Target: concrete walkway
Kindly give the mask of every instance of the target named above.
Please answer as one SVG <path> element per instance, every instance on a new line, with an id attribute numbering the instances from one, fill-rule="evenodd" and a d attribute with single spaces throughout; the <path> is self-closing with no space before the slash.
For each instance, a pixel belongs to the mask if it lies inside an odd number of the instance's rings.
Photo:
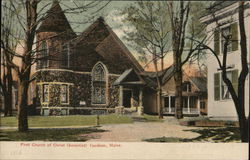
<path id="1" fill-rule="evenodd" d="M 197 127 L 188 127 L 179 125 L 178 121 L 173 117 L 166 117 L 165 119 L 164 117 L 164 122 L 136 122 L 132 124 L 121 124 L 105 125 L 99 128 L 107 131 L 103 132 L 97 133 L 92 133 L 88 135 L 90 139 L 88 142 L 95 142 L 99 141 L 104 142 L 108 142 L 112 141 L 119 142 L 138 142 L 143 140 L 144 139 L 157 138 L 165 136 L 166 137 L 190 138 L 194 138 L 198 136 L 200 134 L 189 131 L 185 131 L 183 130 L 197 129 Z"/>

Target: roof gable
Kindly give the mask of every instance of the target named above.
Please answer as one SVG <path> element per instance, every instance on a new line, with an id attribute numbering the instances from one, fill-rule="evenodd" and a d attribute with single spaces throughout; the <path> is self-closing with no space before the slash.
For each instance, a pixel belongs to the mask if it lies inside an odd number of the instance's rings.
<path id="1" fill-rule="evenodd" d="M 91 25 L 79 36 L 76 39 L 72 40 L 73 45 L 82 46 L 86 45 L 90 46 L 104 59 L 109 62 L 113 63 L 114 61 L 119 62 L 121 67 L 124 66 L 125 69 L 132 68 L 137 70 L 135 71 L 141 72 L 144 70 L 135 58 L 130 52 L 127 48 L 117 36 L 109 26 L 105 23 L 104 18 L 100 17 Z"/>
<path id="2" fill-rule="evenodd" d="M 44 20 L 43 20 L 41 25 L 38 30 L 38 32 L 66 32 L 69 34 L 76 35 L 72 29 L 58 1 L 56 0 L 54 0 L 52 5 L 50 9 L 47 11 L 47 15 L 46 15 Z"/>
<path id="3" fill-rule="evenodd" d="M 122 75 L 114 82 L 114 85 L 134 85 L 132 84 L 140 85 L 144 85 L 145 83 L 145 82 L 140 75 L 136 73 L 133 69 L 129 69 L 125 71 L 124 71 Z"/>

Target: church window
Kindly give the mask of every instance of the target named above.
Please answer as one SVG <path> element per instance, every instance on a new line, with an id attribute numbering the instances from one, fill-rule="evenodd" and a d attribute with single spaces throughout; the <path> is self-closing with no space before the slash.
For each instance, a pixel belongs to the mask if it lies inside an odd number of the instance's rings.
<path id="1" fill-rule="evenodd" d="M 106 104 L 106 89 L 107 91 L 106 82 L 106 73 L 103 65 L 99 63 L 94 68 L 92 72 L 92 104 Z"/>

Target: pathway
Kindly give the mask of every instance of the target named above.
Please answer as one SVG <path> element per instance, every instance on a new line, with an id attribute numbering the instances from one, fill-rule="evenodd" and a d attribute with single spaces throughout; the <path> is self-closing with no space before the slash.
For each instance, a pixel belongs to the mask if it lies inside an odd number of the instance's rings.
<path id="1" fill-rule="evenodd" d="M 156 138 L 165 136 L 166 137 L 190 138 L 194 138 L 198 136 L 200 134 L 189 131 L 185 131 L 183 130 L 197 129 L 197 127 L 191 127 L 183 126 L 179 125 L 178 121 L 173 117 L 166 117 L 165 119 L 164 117 L 164 122 L 136 122 L 132 124 L 121 124 L 105 125 L 100 127 L 100 129 L 106 130 L 106 132 L 94 133 L 92 133 L 88 135 L 90 139 L 88 142 L 94 142 L 98 141 L 105 142 L 113 141 L 118 142 L 136 142 L 141 141 L 144 139 Z"/>

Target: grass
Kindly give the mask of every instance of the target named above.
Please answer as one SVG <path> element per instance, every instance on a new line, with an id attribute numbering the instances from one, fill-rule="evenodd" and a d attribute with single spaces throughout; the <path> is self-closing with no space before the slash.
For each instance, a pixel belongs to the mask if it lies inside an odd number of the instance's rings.
<path id="1" fill-rule="evenodd" d="M 89 139 L 93 139 L 98 135 L 89 134 L 92 133 L 101 132 L 105 132 L 105 130 L 98 129 L 97 127 L 92 127 L 82 128 L 82 126 L 96 126 L 96 115 L 75 115 L 73 116 L 29 116 L 28 119 L 29 127 L 52 127 L 69 126 L 67 127 L 74 126 L 79 126 L 79 128 L 47 128 L 31 129 L 27 132 L 19 132 L 15 130 L 11 130 L 5 129 L 0 131 L 0 141 L 48 141 L 86 141 Z M 129 116 L 111 114 L 109 115 L 100 115 L 100 125 L 105 124 L 133 123 L 133 119 Z M 1 126 L 12 127 L 17 127 L 17 117 L 1 117 L 0 122 Z M 163 120 L 159 120 L 157 116 L 143 115 L 141 118 L 147 122 L 160 122 Z"/>
<path id="2" fill-rule="evenodd" d="M 163 120 L 158 118 L 158 116 L 156 116 L 144 114 L 143 117 L 144 118 L 145 118 L 147 122 L 163 122 Z"/>
<path id="3" fill-rule="evenodd" d="M 96 115 L 76 115 L 72 116 L 46 116 L 48 117 L 42 116 L 29 116 L 28 119 L 29 127 L 48 127 L 67 126 L 89 126 L 96 125 Z M 111 114 L 109 115 L 101 115 L 100 118 L 100 125 L 105 124 L 110 124 L 129 123 L 133 123 L 133 121 L 130 117 L 126 116 Z M 12 127 L 16 127 L 17 125 L 17 118 L 15 117 L 1 117 L 0 120 L 0 124 L 1 126 Z"/>
<path id="4" fill-rule="evenodd" d="M 31 129 L 27 132 L 20 132 L 12 130 L 2 130 L 0 133 L 0 141 L 35 141 L 33 140 L 40 141 L 88 141 L 86 140 L 91 139 L 94 137 L 91 137 L 87 134 L 98 132 L 103 132 L 106 130 L 102 130 L 97 128 L 92 127 L 91 129 L 90 127 L 88 128 L 66 129 Z"/>
<path id="5" fill-rule="evenodd" d="M 214 128 L 195 129 L 189 130 L 184 130 L 186 131 L 190 131 L 195 132 L 201 134 L 198 137 L 190 139 L 185 139 L 174 137 L 161 137 L 148 139 L 144 139 L 143 141 L 152 142 L 165 142 L 169 143 L 176 142 L 212 142 L 217 143 L 224 142 L 222 143 L 231 142 L 240 142 L 240 135 L 239 128 L 235 127 L 216 127 L 218 128 L 212 127 Z"/>

